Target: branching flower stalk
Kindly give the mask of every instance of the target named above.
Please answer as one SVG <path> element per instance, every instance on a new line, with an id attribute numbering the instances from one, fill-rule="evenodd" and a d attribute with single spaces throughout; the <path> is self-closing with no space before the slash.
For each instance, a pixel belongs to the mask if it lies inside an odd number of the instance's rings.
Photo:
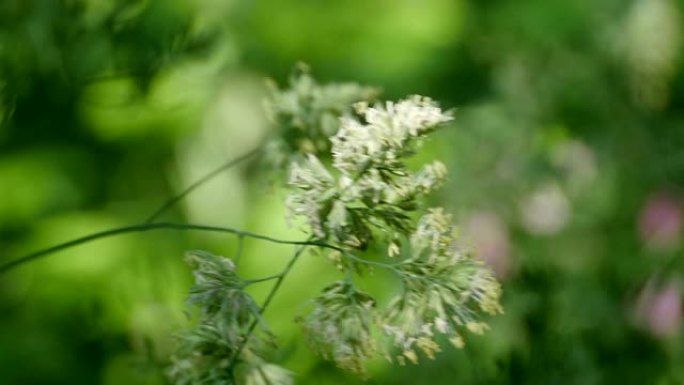
<path id="1" fill-rule="evenodd" d="M 373 316 L 372 310 L 375 305 L 375 300 L 368 294 L 358 291 L 350 280 L 342 280 L 334 283 L 325 288 L 320 296 L 314 300 L 314 310 L 308 315 L 300 320 L 304 328 L 304 334 L 313 348 L 325 358 L 334 360 L 340 368 L 364 374 L 364 365 L 373 355 L 377 350 L 376 344 L 372 336 Z"/>
<path id="2" fill-rule="evenodd" d="M 488 328 L 481 318 L 480 313 L 496 314 L 502 311 L 499 303 L 500 287 L 489 270 L 458 247 L 451 219 L 441 208 L 423 209 L 423 198 L 439 186 L 446 176 L 446 166 L 437 161 L 424 165 L 416 171 L 409 169 L 406 161 L 417 152 L 425 137 L 453 119 L 451 114 L 443 112 L 436 103 L 427 97 L 413 96 L 403 100 L 381 104 L 356 103 L 357 117 L 342 117 L 339 131 L 331 139 L 332 166 L 328 167 L 315 155 L 309 154 L 306 160 L 291 165 L 288 183 L 293 190 L 287 199 L 291 219 L 301 217 L 306 222 L 305 231 L 339 248 L 328 253 L 329 258 L 349 277 L 366 265 L 388 269 L 399 277 L 404 289 L 381 310 L 371 294 L 360 292 L 349 278 L 329 286 L 313 302 L 313 310 L 300 321 L 313 348 L 342 368 L 366 375 L 365 364 L 377 351 L 403 365 L 407 361 L 418 363 L 417 349 L 432 359 L 440 349 L 436 335 L 443 334 L 456 348 L 464 345 L 463 330 L 479 334 Z M 354 253 L 377 248 L 384 244 L 385 255 L 400 261 L 390 264 L 355 257 Z M 380 343 L 373 340 L 372 328 L 378 326 L 400 351 L 396 356 L 389 350 L 379 349 Z"/>
<path id="3" fill-rule="evenodd" d="M 187 257 L 188 262 L 194 269 L 195 285 L 191 288 L 187 303 L 198 308 L 198 319 L 195 326 L 181 335 L 182 342 L 172 359 L 173 364 L 169 372 L 170 377 L 178 384 L 216 383 L 234 384 L 234 375 L 229 358 L 235 354 L 237 347 L 247 343 L 254 344 L 271 341 L 273 337 L 262 318 L 258 304 L 243 289 L 248 285 L 235 274 L 235 266 L 231 260 L 199 251 L 189 253 Z M 244 330 L 252 325 L 260 325 L 264 338 L 245 337 Z"/>
<path id="4" fill-rule="evenodd" d="M 267 348 L 274 348 L 274 337 L 268 328 L 262 316 L 285 277 L 303 250 L 303 246 L 298 250 L 283 271 L 274 277 L 245 281 L 236 274 L 235 265 L 230 259 L 199 251 L 189 253 L 187 259 L 190 265 L 194 268 L 195 284 L 191 290 L 187 301 L 189 305 L 196 308 L 198 313 L 195 325 L 180 336 L 181 343 L 172 359 L 168 374 L 175 384 L 189 385 L 201 383 L 220 384 L 235 384 L 237 378 L 243 383 L 284 385 L 292 383 L 290 372 L 265 361 L 256 353 Z M 263 305 L 259 307 L 252 297 L 244 291 L 248 285 L 272 279 L 277 280 Z"/>

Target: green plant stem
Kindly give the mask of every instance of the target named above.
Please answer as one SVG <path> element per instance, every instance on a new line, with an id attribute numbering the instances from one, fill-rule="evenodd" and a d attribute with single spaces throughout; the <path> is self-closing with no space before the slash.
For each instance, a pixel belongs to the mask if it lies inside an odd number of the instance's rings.
<path id="1" fill-rule="evenodd" d="M 165 229 L 169 230 L 186 231 L 191 230 L 228 233 L 243 237 L 247 237 L 266 241 L 279 244 L 304 245 L 313 245 L 330 248 L 334 246 L 320 243 L 305 241 L 298 241 L 284 240 L 233 228 L 225 227 L 191 224 L 170 223 L 164 222 L 158 222 L 156 223 L 144 224 L 121 227 L 100 232 L 95 233 L 53 246 L 18 258 L 0 266 L 0 274 L 4 273 L 12 269 L 59 251 L 97 240 L 123 234 Z"/>
<path id="2" fill-rule="evenodd" d="M 150 224 L 160 217 L 163 213 L 196 189 L 214 178 L 222 172 L 237 165 L 238 164 L 254 156 L 263 150 L 263 146 L 262 144 L 249 152 L 236 158 L 230 160 L 205 175 L 193 183 L 178 194 L 173 197 L 161 206 L 143 222 L 146 224 Z"/>
<path id="3" fill-rule="evenodd" d="M 397 272 L 393 265 L 370 261 L 357 257 L 340 247 L 321 241 L 290 241 L 278 239 L 237 229 L 222 227 L 162 222 L 153 222 L 166 211 L 193 191 L 214 178 L 222 172 L 256 155 L 263 150 L 263 144 L 245 154 L 230 160 L 207 174 L 189 186 L 180 193 L 169 200 L 161 206 L 141 224 L 122 227 L 91 234 L 72 240 L 26 255 L 4 264 L 0 265 L 0 274 L 1 274 L 40 258 L 66 249 L 103 238 L 129 233 L 163 229 L 176 230 L 195 230 L 232 233 L 238 236 L 238 248 L 236 258 L 236 264 L 238 264 L 242 254 L 244 237 L 249 237 L 282 244 L 288 244 L 316 246 L 336 250 L 342 253 L 348 258 L 363 264 L 385 268 Z"/>
<path id="4" fill-rule="evenodd" d="M 352 254 L 345 250 L 331 245 L 327 245 L 331 247 L 329 247 L 341 252 L 344 256 L 355 262 L 356 262 L 370 266 L 379 267 L 392 271 L 396 273 L 401 274 L 395 266 L 394 264 L 390 264 L 379 262 L 372 261 L 364 259 Z M 327 246 L 320 245 L 319 246 L 325 247 Z"/>
<path id="5" fill-rule="evenodd" d="M 279 239 L 260 234 L 233 228 L 216 226 L 162 222 L 126 226 L 94 233 L 25 255 L 7 263 L 0 265 L 0 275 L 28 263 L 66 249 L 101 239 L 125 234 L 158 230 L 193 231 L 203 231 L 227 233 L 236 235 L 240 238 L 252 238 L 279 244 L 284 244 L 308 246 L 315 246 L 335 250 L 340 252 L 348 258 L 352 260 L 366 265 L 379 267 L 391 270 L 396 272 L 396 268 L 392 265 L 363 259 L 352 254 L 340 247 L 318 240 L 295 241 Z"/>
<path id="6" fill-rule="evenodd" d="M 222 172 L 256 155 L 263 150 L 263 144 L 249 152 L 238 157 L 230 160 L 210 172 L 167 201 L 148 217 L 145 222 L 139 225 L 133 225 L 95 233 L 56 245 L 52 247 L 18 258 L 11 262 L 0 265 L 0 274 L 4 273 L 12 269 L 39 258 L 65 249 L 102 238 L 126 233 L 144 231 L 163 228 L 181 230 L 182 225 L 174 224 L 162 223 L 157 226 L 151 226 L 153 222 L 169 209 L 193 191 L 214 178 Z M 239 251 L 241 254 L 242 240 L 246 234 L 240 234 L 240 230 L 229 231 L 240 235 Z M 214 231 L 222 231 L 217 228 L 211 229 L 194 227 L 190 224 L 188 229 Z"/>
<path id="7" fill-rule="evenodd" d="M 300 256 L 303 252 L 307 245 L 306 242 L 310 242 L 305 240 L 305 243 L 299 243 L 300 247 L 295 253 L 281 273 L 273 287 L 269 293 L 262 306 L 260 313 L 263 314 L 271 302 L 275 294 L 281 285 L 285 278 L 292 268 Z"/>
<path id="8" fill-rule="evenodd" d="M 282 276 L 282 273 L 266 277 L 254 279 L 246 280 L 245 282 L 245 286 L 248 286 L 254 284 L 268 281 L 276 279 L 278 279 Z"/>
<path id="9" fill-rule="evenodd" d="M 272 301 L 276 293 L 279 289 L 283 281 L 305 249 L 309 244 L 306 242 L 311 242 L 312 238 L 301 244 L 299 248 L 295 253 L 283 270 L 278 276 L 277 280 L 269 292 L 260 310 L 260 314 L 264 314 L 269 305 Z M 259 321 L 255 320 L 250 325 L 243 340 L 229 361 L 229 371 L 233 369 L 240 355 L 246 346 Z"/>
<path id="10" fill-rule="evenodd" d="M 235 259 L 235 263 L 236 267 L 239 267 L 244 247 L 244 236 L 240 235 L 238 237 L 238 241 Z"/>

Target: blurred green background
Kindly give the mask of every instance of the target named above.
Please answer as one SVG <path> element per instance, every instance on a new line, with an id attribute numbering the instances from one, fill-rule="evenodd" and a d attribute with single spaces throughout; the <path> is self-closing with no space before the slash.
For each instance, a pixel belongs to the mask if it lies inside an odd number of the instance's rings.
<path id="1" fill-rule="evenodd" d="M 444 106 L 456 108 L 456 123 L 425 146 L 431 154 L 446 161 L 451 179 L 440 191 L 440 201 L 454 213 L 464 237 L 495 270 L 503 282 L 505 315 L 493 319 L 488 335 L 469 338 L 465 350 L 446 349 L 436 360 L 402 368 L 374 362 L 372 384 L 684 384 L 684 340 L 682 330 L 684 191 L 684 0 L 368 0 L 364 1 L 130 0 L 1 0 L 0 5 L 0 262 L 92 232 L 142 221 L 167 199 L 224 161 L 248 151 L 273 132 L 263 112 L 266 76 L 283 85 L 296 62 L 307 62 L 320 82 L 353 81 L 382 87 L 384 99 L 415 93 L 432 96 Z M 192 279 L 181 258 L 186 249 L 205 249 L 231 256 L 237 243 L 231 236 L 160 231 L 112 238 L 65 251 L 0 276 L 0 384 L 163 384 L 160 368 L 173 346 L 173 332 L 185 324 L 183 299 Z M 223 173 L 166 214 L 164 219 L 238 227 L 293 240 L 304 236 L 284 223 L 284 192 L 259 176 L 253 163 Z M 318 359 L 307 349 L 292 318 L 302 310 L 302 304 L 336 274 L 326 261 L 311 257 L 298 265 L 267 314 L 281 342 L 275 361 L 294 371 L 299 384 L 352 384 L 364 382 Z M 247 275 L 266 275 L 277 270 L 292 248 L 248 241 L 243 271 Z"/>

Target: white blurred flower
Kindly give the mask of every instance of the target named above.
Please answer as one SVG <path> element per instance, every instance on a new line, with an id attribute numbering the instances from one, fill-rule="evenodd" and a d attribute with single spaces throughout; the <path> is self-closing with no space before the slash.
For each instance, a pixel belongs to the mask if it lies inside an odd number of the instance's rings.
<path id="1" fill-rule="evenodd" d="M 520 212 L 522 221 L 525 228 L 531 233 L 539 235 L 552 235 L 562 231 L 570 219 L 571 211 L 570 203 L 560 187 L 555 183 L 548 183 L 541 186 L 537 189 L 523 201 L 520 207 Z"/>
<path id="2" fill-rule="evenodd" d="M 620 37 L 625 51 L 628 66 L 632 73 L 632 89 L 636 102 L 645 107 L 653 109 L 658 109 L 665 106 L 669 97 L 669 83 L 676 72 L 682 37 L 681 14 L 677 5 L 673 0 L 637 0 L 633 4 L 626 20 L 624 32 Z"/>

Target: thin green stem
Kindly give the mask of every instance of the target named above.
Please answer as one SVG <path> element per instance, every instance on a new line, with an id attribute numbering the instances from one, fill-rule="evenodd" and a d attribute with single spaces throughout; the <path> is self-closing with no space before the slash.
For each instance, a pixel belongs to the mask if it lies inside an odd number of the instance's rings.
<path id="1" fill-rule="evenodd" d="M 248 159 L 262 151 L 263 145 L 261 145 L 251 151 L 243 155 L 228 161 L 222 165 L 208 173 L 186 188 L 178 194 L 169 200 L 160 207 L 144 221 L 144 224 L 149 224 L 153 222 L 161 216 L 165 212 L 174 205 L 196 189 L 214 178 L 222 172 Z"/>
<path id="2" fill-rule="evenodd" d="M 208 182 L 224 171 L 254 156 L 263 150 L 263 144 L 245 154 L 230 160 L 210 172 L 189 186 L 181 192 L 163 204 L 141 224 L 128 226 L 95 233 L 60 244 L 16 259 L 10 262 L 0 265 L 0 274 L 42 257 L 68 248 L 99 239 L 126 233 L 145 231 L 157 229 L 195 230 L 218 231 L 228 230 L 208 226 L 182 225 L 178 224 L 162 223 L 154 224 L 152 223 L 170 208 L 200 186 Z M 230 232 L 240 235 L 240 240 L 238 252 L 238 261 L 242 248 L 242 238 L 245 236 L 251 236 L 256 235 L 238 230 L 230 229 Z M 256 238 L 267 240 L 268 237 L 258 236 Z"/>
<path id="3" fill-rule="evenodd" d="M 339 251 L 346 257 L 355 262 L 371 266 L 379 267 L 390 270 L 394 272 L 399 273 L 395 265 L 379 262 L 372 261 L 361 258 L 344 250 L 340 248 L 334 247 L 329 247 L 335 249 Z M 323 246 L 318 244 L 316 245 Z"/>
<path id="4" fill-rule="evenodd" d="M 243 234 L 238 236 L 238 241 L 235 259 L 235 266 L 239 266 L 244 247 L 244 238 Z"/>
<path id="5" fill-rule="evenodd" d="M 345 281 L 352 285 L 353 285 L 353 270 L 349 268 L 350 269 L 346 269 L 345 276 Z"/>
<path id="6" fill-rule="evenodd" d="M 280 275 L 264 302 L 260 311 L 262 315 L 271 302 L 277 291 L 281 285 L 285 278 L 292 268 L 305 249 L 307 245 L 306 243 L 301 243 L 299 248 L 283 270 Z"/>
<path id="7" fill-rule="evenodd" d="M 279 275 L 276 282 L 271 289 L 266 298 L 260 310 L 260 314 L 263 315 L 275 296 L 285 278 L 288 274 L 305 249 L 311 243 L 302 243 L 288 263 Z M 259 321 L 254 320 L 248 328 L 244 338 L 229 361 L 229 368 L 233 368 L 237 362 L 240 355 L 246 346 Z M 305 242 L 310 242 L 311 238 L 310 239 Z"/>
<path id="8" fill-rule="evenodd" d="M 324 247 L 331 247 L 324 244 L 314 243 L 307 241 L 298 241 L 284 240 L 233 228 L 225 227 L 202 225 L 159 222 L 155 223 L 127 226 L 108 230 L 95 233 L 50 247 L 18 258 L 0 266 L 0 274 L 4 273 L 12 269 L 62 250 L 66 249 L 97 240 L 123 234 L 165 229 L 169 230 L 186 231 L 190 230 L 216 232 L 229 233 L 243 237 L 247 237 L 266 241 L 279 244 L 304 245 L 314 245 Z"/>
<path id="9" fill-rule="evenodd" d="M 25 255 L 7 263 L 0 265 L 0 275 L 13 269 L 33 261 L 50 255 L 66 249 L 105 238 L 131 233 L 159 230 L 192 231 L 203 231 L 227 233 L 236 235 L 240 238 L 250 238 L 257 239 L 279 244 L 285 244 L 309 246 L 315 246 L 335 250 L 340 252 L 346 257 L 359 263 L 371 266 L 375 266 L 392 270 L 397 272 L 393 265 L 376 262 L 363 259 L 352 254 L 340 247 L 318 240 L 295 241 L 279 239 L 251 232 L 233 228 L 193 224 L 187 224 L 164 222 L 157 222 L 155 223 L 143 224 L 120 227 L 91 234 L 69 241 Z"/>
<path id="10" fill-rule="evenodd" d="M 266 277 L 254 279 L 246 280 L 245 282 L 245 286 L 248 286 L 254 284 L 268 281 L 276 279 L 280 279 L 282 276 L 282 273 Z"/>

